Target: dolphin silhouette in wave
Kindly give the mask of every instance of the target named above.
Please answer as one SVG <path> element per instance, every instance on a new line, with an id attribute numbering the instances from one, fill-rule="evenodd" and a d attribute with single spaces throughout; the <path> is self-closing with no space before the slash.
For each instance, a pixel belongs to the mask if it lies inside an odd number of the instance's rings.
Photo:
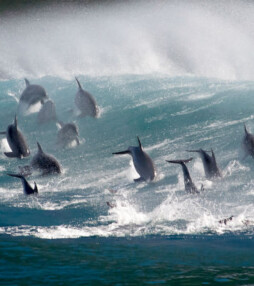
<path id="1" fill-rule="evenodd" d="M 190 174 L 186 165 L 185 164 L 191 161 L 194 158 L 190 158 L 186 160 L 166 160 L 166 162 L 170 163 L 179 164 L 181 165 L 184 177 L 185 190 L 189 193 L 196 194 L 194 193 L 199 193 L 199 191 L 197 189 L 190 176 Z M 201 190 L 203 190 L 203 186 L 202 185 Z"/>
<path id="2" fill-rule="evenodd" d="M 140 176 L 140 178 L 136 179 L 133 180 L 137 182 L 140 181 L 151 181 L 155 178 L 156 174 L 154 164 L 152 160 L 148 155 L 145 151 L 144 153 L 139 137 L 137 137 L 139 145 L 138 147 L 133 146 L 129 146 L 127 150 L 113 153 L 111 154 L 118 155 L 122 155 L 127 154 L 131 155 L 133 160 L 134 166 L 137 172 Z"/>
<path id="3" fill-rule="evenodd" d="M 30 184 L 29 184 L 24 176 L 20 174 L 11 174 L 9 173 L 6 175 L 18 178 L 20 178 L 22 182 L 23 186 L 23 190 L 26 195 L 30 195 L 34 194 L 36 195 L 38 194 L 38 190 L 37 185 L 34 181 L 34 188 L 32 188 Z"/>
<path id="4" fill-rule="evenodd" d="M 6 135 L 7 140 L 12 152 L 4 152 L 5 155 L 10 158 L 17 158 L 22 159 L 20 158 L 26 157 L 30 155 L 30 151 L 27 143 L 25 138 L 22 133 L 18 127 L 17 116 L 15 115 L 14 123 L 8 126 L 6 131 L 2 132 L 0 132 L 0 134 L 5 135 Z"/>

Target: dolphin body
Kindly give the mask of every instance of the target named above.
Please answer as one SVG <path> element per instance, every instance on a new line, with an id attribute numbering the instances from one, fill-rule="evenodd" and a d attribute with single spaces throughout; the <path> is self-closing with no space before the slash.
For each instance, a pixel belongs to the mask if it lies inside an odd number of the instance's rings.
<path id="1" fill-rule="evenodd" d="M 81 113 L 79 116 L 82 117 L 90 116 L 93 117 L 97 117 L 99 112 L 98 107 L 95 100 L 92 95 L 83 89 L 78 79 L 76 78 L 75 78 L 78 84 L 79 89 L 76 94 L 75 99 L 75 103 L 77 107 Z"/>
<path id="2" fill-rule="evenodd" d="M 207 152 L 209 151 L 205 151 L 202 149 L 198 149 L 200 150 L 188 150 L 188 152 L 198 152 L 202 160 L 205 173 L 207 179 L 209 179 L 217 177 L 221 177 L 221 174 L 219 169 L 217 165 L 216 159 L 214 153 L 212 149 L 211 150 L 212 155 L 210 156 Z"/>
<path id="3" fill-rule="evenodd" d="M 36 184 L 34 181 L 34 188 L 32 188 L 30 184 L 27 181 L 23 175 L 19 174 L 6 174 L 9 176 L 20 178 L 22 182 L 23 186 L 23 188 L 25 195 L 30 195 L 34 194 L 37 195 L 38 193 L 38 189 Z"/>
<path id="4" fill-rule="evenodd" d="M 36 103 L 40 102 L 43 104 L 44 102 L 48 97 L 45 90 L 42 86 L 33 84 L 29 84 L 31 83 L 26 79 L 25 78 L 26 86 L 26 87 L 22 94 L 21 95 L 19 104 L 20 103 L 25 103 L 28 105 L 28 109 L 31 105 L 37 104 Z"/>
<path id="5" fill-rule="evenodd" d="M 7 140 L 12 152 L 4 152 L 5 155 L 10 158 L 17 158 L 22 159 L 20 158 L 26 157 L 30 155 L 30 151 L 27 143 L 25 138 L 21 132 L 17 125 L 17 116 L 15 115 L 14 123 L 8 126 L 6 131 L 4 132 L 0 132 L 0 134 L 5 135 L 6 135 Z"/>
<path id="6" fill-rule="evenodd" d="M 253 159 L 254 157 L 254 135 L 248 132 L 245 123 L 244 126 L 245 134 L 242 142 L 242 146 L 244 150 L 245 153 L 244 158 L 245 159 L 249 154 Z"/>
<path id="7" fill-rule="evenodd" d="M 48 122 L 57 120 L 56 111 L 54 102 L 50 99 L 43 104 L 43 105 L 38 114 L 37 118 L 37 122 L 40 124 L 48 123 Z"/>
<path id="8" fill-rule="evenodd" d="M 79 134 L 77 125 L 74 123 L 68 123 L 64 124 L 63 122 L 59 121 L 58 122 L 61 127 L 58 132 L 57 135 L 57 145 L 64 147 L 68 146 L 70 144 L 75 140 L 78 146 L 80 144 L 79 139 Z"/>
<path id="9" fill-rule="evenodd" d="M 199 192 L 196 187 L 191 178 L 187 167 L 185 164 L 191 161 L 194 158 L 189 158 L 191 159 L 183 160 L 167 160 L 165 161 L 169 163 L 180 164 L 182 167 L 184 178 L 185 189 L 187 192 L 192 194 L 199 193 Z M 202 187 L 201 188 L 202 190 Z"/>
<path id="10" fill-rule="evenodd" d="M 61 166 L 55 157 L 49 154 L 45 153 L 42 149 L 41 145 L 37 142 L 38 149 L 37 154 L 35 154 L 31 161 L 30 165 L 22 166 L 19 167 L 22 175 L 27 176 L 27 175 L 31 175 L 33 169 L 42 171 L 42 175 L 48 175 L 52 174 L 61 173 Z"/>
<path id="11" fill-rule="evenodd" d="M 112 154 L 118 155 L 127 154 L 131 155 L 133 160 L 134 166 L 137 172 L 140 176 L 140 178 L 136 179 L 134 179 L 135 182 L 144 181 L 152 181 L 155 177 L 156 173 L 154 165 L 152 160 L 148 155 L 147 153 L 143 151 L 143 148 L 139 139 L 139 137 L 137 137 L 139 145 L 138 147 L 130 146 L 129 146 L 127 150 L 119 152 L 113 153 Z"/>

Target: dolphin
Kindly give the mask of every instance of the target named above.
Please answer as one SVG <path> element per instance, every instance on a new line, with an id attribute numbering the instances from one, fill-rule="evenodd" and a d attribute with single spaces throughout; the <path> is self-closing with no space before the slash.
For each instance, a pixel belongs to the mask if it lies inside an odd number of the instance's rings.
<path id="1" fill-rule="evenodd" d="M 245 134 L 242 142 L 242 146 L 244 150 L 245 153 L 244 158 L 245 159 L 249 154 L 253 159 L 254 157 L 254 135 L 248 132 L 245 123 L 244 126 Z"/>
<path id="2" fill-rule="evenodd" d="M 216 159 L 214 153 L 212 149 L 211 150 L 212 155 L 211 156 L 207 153 L 210 151 L 206 151 L 200 148 L 199 150 L 186 150 L 189 152 L 198 152 L 202 160 L 205 173 L 207 179 L 209 179 L 217 177 L 221 177 L 221 174 L 219 169 L 217 165 Z"/>
<path id="3" fill-rule="evenodd" d="M 185 164 L 191 161 L 194 158 L 189 158 L 191 159 L 183 160 L 166 160 L 166 162 L 171 163 L 180 164 L 182 167 L 184 178 L 185 190 L 189 193 L 196 194 L 194 193 L 199 193 L 199 192 L 196 187 L 191 178 L 187 167 Z M 201 188 L 202 191 L 203 187 L 203 185 Z"/>
<path id="4" fill-rule="evenodd" d="M 35 103 L 41 102 L 42 105 L 44 102 L 48 97 L 45 90 L 42 86 L 34 84 L 30 84 L 30 82 L 25 78 L 26 87 L 22 94 L 21 95 L 19 104 L 20 103 L 25 103 L 28 105 L 28 109 L 31 105 L 37 104 Z"/>
<path id="5" fill-rule="evenodd" d="M 134 166 L 137 172 L 140 176 L 140 178 L 136 179 L 134 179 L 135 182 L 142 181 L 152 181 L 155 177 L 156 173 L 153 161 L 152 160 L 148 155 L 145 151 L 144 153 L 139 137 L 137 137 L 139 145 L 138 147 L 130 146 L 129 146 L 127 150 L 119 152 L 112 153 L 112 154 L 117 155 L 127 154 L 131 155 L 133 160 Z"/>
<path id="6" fill-rule="evenodd" d="M 37 118 L 37 122 L 40 124 L 46 123 L 48 122 L 57 120 L 56 111 L 54 102 L 50 99 L 49 98 L 42 106 L 42 107 L 39 112 Z"/>
<path id="7" fill-rule="evenodd" d="M 22 133 L 18 127 L 17 118 L 16 114 L 15 116 L 14 123 L 8 126 L 6 131 L 4 132 L 0 132 L 0 134 L 5 135 L 6 135 L 8 143 L 12 151 L 13 152 L 4 152 L 5 155 L 10 158 L 17 158 L 22 159 L 20 158 L 26 157 L 30 155 L 30 151 L 27 143 L 25 138 Z"/>
<path id="8" fill-rule="evenodd" d="M 19 167 L 22 175 L 26 176 L 31 174 L 33 169 L 42 171 L 42 175 L 46 175 L 58 173 L 58 174 L 61 173 L 61 166 L 55 157 L 49 154 L 45 153 L 42 149 L 42 148 L 38 141 L 37 144 L 38 149 L 37 154 L 34 155 L 30 163 L 30 165 Z"/>
<path id="9" fill-rule="evenodd" d="M 79 139 L 79 134 L 77 125 L 74 123 L 68 123 L 64 124 L 63 122 L 59 121 L 58 122 L 61 127 L 58 132 L 57 135 L 57 145 L 59 145 L 63 147 L 65 147 L 67 146 L 75 140 L 78 146 L 80 144 Z"/>
<path id="10" fill-rule="evenodd" d="M 80 117 L 90 116 L 93 117 L 97 117 L 99 112 L 98 107 L 95 100 L 92 95 L 83 89 L 78 79 L 76 78 L 75 78 L 78 84 L 79 89 L 78 90 L 75 97 L 75 103 L 79 111 L 81 112 Z"/>
<path id="11" fill-rule="evenodd" d="M 38 193 L 38 189 L 36 184 L 34 181 L 34 188 L 32 188 L 30 184 L 27 181 L 23 175 L 19 174 L 6 174 L 9 176 L 20 178 L 22 182 L 23 186 L 24 193 L 27 195 L 31 195 L 33 194 L 37 195 Z"/>

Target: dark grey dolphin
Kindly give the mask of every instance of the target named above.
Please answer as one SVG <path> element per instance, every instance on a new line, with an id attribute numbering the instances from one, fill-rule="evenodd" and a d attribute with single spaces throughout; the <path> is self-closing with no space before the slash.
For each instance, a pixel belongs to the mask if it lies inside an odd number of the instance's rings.
<path id="1" fill-rule="evenodd" d="M 37 142 L 38 149 L 37 153 L 32 159 L 30 165 L 26 166 L 21 166 L 19 167 L 22 175 L 26 176 L 31 174 L 33 169 L 37 170 L 42 171 L 42 175 L 46 175 L 58 173 L 58 174 L 61 173 L 61 167 L 59 163 L 55 157 L 51 155 L 44 152 L 41 147 L 39 143 Z"/>
<path id="2" fill-rule="evenodd" d="M 83 89 L 80 83 L 77 78 L 75 78 L 78 84 L 79 88 L 79 89 L 76 94 L 75 99 L 75 103 L 78 109 L 81 113 L 79 116 L 82 117 L 89 116 L 93 117 L 97 117 L 99 111 L 95 100 L 92 95 Z"/>
<path id="3" fill-rule="evenodd" d="M 33 194 L 37 195 L 38 193 L 38 189 L 36 184 L 34 181 L 34 188 L 32 188 L 30 184 L 27 181 L 23 175 L 17 174 L 6 174 L 9 176 L 20 178 L 22 182 L 23 186 L 23 190 L 26 195 L 30 195 Z"/>
<path id="4" fill-rule="evenodd" d="M 129 146 L 127 150 L 119 152 L 113 153 L 112 154 L 118 155 L 127 154 L 131 155 L 133 160 L 134 166 L 137 172 L 140 176 L 140 178 L 136 179 L 133 180 L 136 181 L 152 181 L 155 177 L 156 173 L 154 165 L 152 160 L 148 155 L 145 151 L 144 153 L 141 143 L 139 139 L 139 137 L 137 137 L 139 145 L 138 147 L 130 146 Z"/>
<path id="5" fill-rule="evenodd" d="M 63 122 L 59 121 L 58 122 L 61 127 L 58 132 L 57 135 L 57 145 L 64 147 L 68 146 L 70 144 L 75 140 L 78 146 L 80 144 L 79 139 L 79 134 L 77 125 L 74 123 L 68 123 L 64 124 Z"/>
<path id="6" fill-rule="evenodd" d="M 254 135 L 248 132 L 245 123 L 244 126 L 245 134 L 242 142 L 242 146 L 244 150 L 245 153 L 244 158 L 245 159 L 249 154 L 253 159 L 254 157 Z"/>
<path id="7" fill-rule="evenodd" d="M 34 84 L 30 84 L 30 83 L 26 78 L 25 80 L 26 84 L 26 88 L 25 89 L 21 95 L 20 100 L 20 102 L 23 102 L 27 104 L 30 106 L 39 102 L 40 102 L 43 104 L 44 102 L 48 97 L 45 90 L 42 86 Z"/>
<path id="8" fill-rule="evenodd" d="M 40 170 L 41 170 L 43 175 L 58 173 L 61 173 L 61 167 L 59 163 L 55 157 L 51 155 L 46 153 L 42 150 L 41 145 L 37 142 L 38 149 L 37 154 L 33 157 L 31 162 L 30 165 L 33 169 Z"/>
<path id="9" fill-rule="evenodd" d="M 33 84 L 30 84 L 28 80 L 26 79 L 25 78 L 26 86 L 26 87 L 21 95 L 19 102 L 18 108 L 18 112 L 24 113 L 27 110 L 33 105 L 39 103 L 39 101 L 42 105 L 46 99 L 47 100 L 48 97 L 45 90 L 42 86 Z"/>
<path id="10" fill-rule="evenodd" d="M 51 121 L 56 121 L 57 119 L 55 106 L 54 102 L 50 99 L 49 98 L 42 106 L 42 107 L 39 112 L 37 117 L 37 121 L 40 125 L 41 124 L 47 123 Z"/>
<path id="11" fill-rule="evenodd" d="M 7 140 L 12 152 L 4 152 L 5 155 L 10 158 L 20 158 L 26 157 L 30 155 L 30 151 L 27 143 L 25 138 L 21 132 L 17 125 L 17 116 L 15 115 L 14 123 L 8 126 L 6 131 L 4 132 L 0 132 L 0 134 L 6 135 Z"/>
<path id="12" fill-rule="evenodd" d="M 171 163 L 180 164 L 182 167 L 184 178 L 185 189 L 188 193 L 192 193 L 192 194 L 196 193 L 200 193 L 199 192 L 196 187 L 191 178 L 187 167 L 187 166 L 184 164 L 189 162 L 194 158 L 189 158 L 191 159 L 183 160 L 166 160 L 166 162 Z"/>
<path id="13" fill-rule="evenodd" d="M 207 179 L 210 179 L 216 177 L 221 177 L 221 174 L 219 169 L 217 165 L 216 159 L 214 153 L 212 149 L 211 150 L 212 155 L 211 156 L 207 153 L 209 152 L 202 149 L 198 149 L 200 150 L 186 150 L 189 152 L 198 152 L 202 160 L 205 173 Z"/>

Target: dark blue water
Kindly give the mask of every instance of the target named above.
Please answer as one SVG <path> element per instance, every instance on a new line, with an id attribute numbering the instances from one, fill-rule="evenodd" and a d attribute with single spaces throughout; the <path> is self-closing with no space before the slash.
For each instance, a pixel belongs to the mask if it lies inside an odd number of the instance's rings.
<path id="1" fill-rule="evenodd" d="M 1 135 L 0 150 L 0 282 L 4 285 L 71 285 L 128 285 L 159 284 L 176 285 L 212 285 L 217 284 L 240 285 L 253 284 L 253 235 L 254 167 L 252 158 L 242 159 L 241 143 L 244 135 L 244 122 L 250 132 L 254 132 L 253 122 L 254 90 L 252 49 L 253 45 L 251 13 L 254 9 L 251 3 L 234 2 L 230 4 L 152 4 L 114 6 L 110 9 L 105 6 L 86 7 L 81 9 L 45 9 L 1 19 L 1 39 L 0 124 L 2 132 L 14 120 L 19 98 L 25 86 L 23 77 L 28 77 L 31 82 L 42 85 L 55 104 L 58 118 L 65 122 L 75 121 L 79 129 L 81 144 L 64 150 L 56 146 L 57 127 L 55 122 L 37 125 L 38 105 L 26 114 L 18 113 L 18 124 L 28 141 L 32 157 L 37 151 L 36 141 L 40 142 L 44 150 L 57 158 L 63 167 L 63 173 L 58 176 L 41 177 L 37 172 L 27 178 L 29 182 L 38 184 L 39 194 L 36 198 L 23 195 L 21 182 L 5 174 L 9 172 L 18 172 L 18 166 L 27 165 L 32 158 L 10 159 L 2 153 L 9 150 L 7 140 Z M 183 159 L 190 157 L 186 149 L 214 149 L 223 178 L 213 181 L 206 179 L 200 158 L 195 153 L 188 167 L 192 178 L 198 188 L 204 185 L 205 191 L 196 196 L 185 193 L 181 167 L 167 164 L 166 160 Z M 137 175 L 129 156 L 117 157 L 111 154 L 137 144 L 137 135 L 155 163 L 157 175 L 153 183 L 133 182 Z M 83 87 L 94 95 L 100 109 L 99 118 L 79 118 L 73 110 L 77 86 L 74 76 L 79 78 Z M 233 215 L 233 219 L 225 225 L 218 222 Z M 105 202 L 110 202 L 115 208 L 109 208 Z M 226 17 L 221 11 L 230 11 Z"/>

